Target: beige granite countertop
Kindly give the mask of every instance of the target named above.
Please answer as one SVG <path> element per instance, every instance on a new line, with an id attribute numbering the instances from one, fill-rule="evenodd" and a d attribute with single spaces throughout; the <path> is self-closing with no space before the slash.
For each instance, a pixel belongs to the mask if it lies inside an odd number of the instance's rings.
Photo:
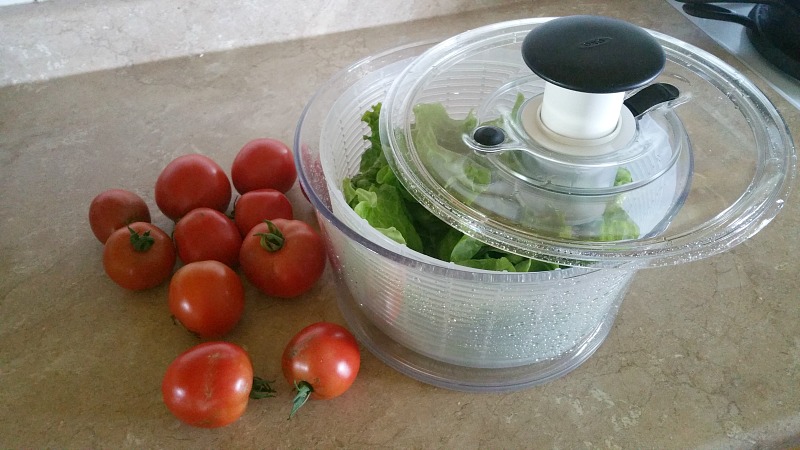
<path id="1" fill-rule="evenodd" d="M 166 163 L 180 154 L 200 151 L 228 168 L 241 144 L 257 136 L 272 136 L 289 142 L 302 108 L 314 90 L 336 70 L 357 59 L 404 42 L 441 38 L 484 24 L 523 17 L 591 13 L 619 17 L 690 42 L 742 67 L 663 0 L 571 1 L 544 0 L 438 18 L 192 56 L 0 88 L 0 405 L 0 448 L 531 448 L 585 449 L 786 448 L 800 445 L 800 198 L 796 191 L 775 221 L 750 240 L 731 251 L 703 261 L 638 273 L 609 337 L 593 357 L 569 375 L 536 388 L 506 394 L 469 394 L 428 386 L 396 372 L 365 351 L 358 380 L 346 394 L 336 400 L 310 402 L 293 420 L 286 420 L 292 390 L 280 379 L 279 354 L 293 333 L 317 319 L 340 322 L 330 270 L 312 292 L 290 302 L 263 297 L 248 285 L 245 317 L 228 339 L 248 348 L 258 374 L 277 380 L 278 397 L 252 403 L 240 421 L 220 430 L 193 429 L 175 420 L 161 402 L 160 383 L 167 363 L 198 340 L 171 323 L 166 304 L 166 285 L 139 294 L 123 291 L 106 278 L 101 265 L 102 248 L 89 231 L 87 213 L 90 200 L 105 188 L 122 187 L 137 192 L 148 202 L 157 225 L 172 229 L 153 201 L 153 182 Z M 766 88 L 796 139 L 800 134 L 800 114 Z M 290 193 L 298 217 L 314 222 L 313 213 L 296 185 Z"/>
<path id="2" fill-rule="evenodd" d="M 15 5 L 0 9 L 0 85 L 37 81 L 166 59 L 306 38 L 358 29 L 381 26 L 523 2 L 523 0 L 394 0 L 368 2 L 357 0 L 272 0 L 265 2 L 258 0 L 182 0 L 178 2 L 155 0 L 52 0 L 46 3 Z"/>

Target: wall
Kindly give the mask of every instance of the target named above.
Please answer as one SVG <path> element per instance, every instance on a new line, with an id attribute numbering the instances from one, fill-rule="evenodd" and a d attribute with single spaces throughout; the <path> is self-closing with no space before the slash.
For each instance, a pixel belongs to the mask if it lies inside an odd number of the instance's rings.
<path id="1" fill-rule="evenodd" d="M 164 59 L 300 38 L 360 28 L 364 28 L 520 2 L 522 0 L 381 0 L 373 1 L 351 0 L 201 0 L 170 1 L 156 0 L 52 0 L 0 7 L 0 86 L 40 80 Z"/>
<path id="2" fill-rule="evenodd" d="M 0 6 L 4 6 L 17 4 L 30 3 L 34 3 L 40 1 L 46 1 L 44 0 L 0 0 Z"/>

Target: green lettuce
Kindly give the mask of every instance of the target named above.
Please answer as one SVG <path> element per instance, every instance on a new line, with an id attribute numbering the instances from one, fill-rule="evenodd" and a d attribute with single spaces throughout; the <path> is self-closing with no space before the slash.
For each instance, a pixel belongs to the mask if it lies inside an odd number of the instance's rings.
<path id="1" fill-rule="evenodd" d="M 471 132 L 477 125 L 477 120 L 471 112 L 463 121 L 451 118 L 442 104 L 437 103 L 417 104 L 413 110 L 416 119 L 411 131 L 412 140 L 423 163 L 434 174 L 439 177 L 438 183 L 446 189 L 459 195 L 467 204 L 487 189 L 492 180 L 491 168 L 484 166 L 462 139 L 463 134 Z"/>
<path id="2" fill-rule="evenodd" d="M 361 117 L 369 127 L 371 133 L 363 137 L 369 146 L 361 157 L 358 175 L 343 180 L 343 193 L 349 206 L 372 226 L 391 239 L 416 251 L 438 259 L 470 267 L 502 271 L 531 271 L 556 269 L 557 265 L 540 262 L 502 251 L 469 237 L 442 221 L 414 199 L 397 178 L 389 166 L 381 146 L 378 127 L 381 104 L 376 104 Z M 434 165 L 447 179 L 442 181 L 444 185 L 471 195 L 479 195 L 491 182 L 491 171 L 474 157 L 472 151 L 462 142 L 462 134 L 476 128 L 476 118 L 471 114 L 465 119 L 452 119 L 441 104 L 422 104 L 414 109 L 416 119 L 411 134 L 416 147 L 427 164 Z"/>
<path id="3" fill-rule="evenodd" d="M 603 241 L 610 241 L 636 239 L 640 236 L 640 231 L 635 221 L 630 217 L 621 204 L 623 199 L 622 195 L 617 195 L 615 200 L 606 205 L 602 219 L 598 240 Z M 614 186 L 618 186 L 630 183 L 634 180 L 629 170 L 622 168 L 617 170 Z"/>
<path id="4" fill-rule="evenodd" d="M 512 254 L 481 242 L 448 225 L 425 208 L 405 189 L 388 164 L 381 145 L 378 127 L 381 107 L 380 102 L 363 114 L 362 119 L 369 127 L 370 133 L 363 137 L 368 146 L 361 158 L 358 174 L 343 180 L 343 193 L 349 206 L 372 226 L 389 238 L 416 251 L 438 259 L 474 268 L 498 271 L 521 272 L 554 270 L 561 266 Z M 439 183 L 468 203 L 486 190 L 492 182 L 492 170 L 462 140 L 463 134 L 471 132 L 477 125 L 477 120 L 471 112 L 465 119 L 452 119 L 441 103 L 419 104 L 414 109 L 415 121 L 411 129 L 411 137 L 423 163 L 440 177 Z M 608 205 L 598 225 L 600 230 L 597 240 L 615 240 L 637 238 L 639 229 L 621 206 L 621 196 Z M 547 224 L 546 229 L 555 230 L 560 238 L 575 238 L 574 229 L 565 223 L 562 212 L 554 210 L 547 214 L 536 217 L 523 216 L 523 220 L 535 221 L 538 225 Z M 616 184 L 623 184 L 633 181 L 628 170 L 619 169 Z M 520 106 L 524 97 L 518 96 L 515 109 Z"/>

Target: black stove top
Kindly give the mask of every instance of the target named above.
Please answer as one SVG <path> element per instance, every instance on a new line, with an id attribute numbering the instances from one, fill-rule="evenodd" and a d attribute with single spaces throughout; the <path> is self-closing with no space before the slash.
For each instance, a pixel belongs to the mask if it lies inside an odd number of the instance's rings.
<path id="1" fill-rule="evenodd" d="M 748 33 L 747 28 L 741 24 L 694 17 L 685 13 L 682 8 L 684 3 L 669 0 L 667 1 L 724 48 L 735 56 L 753 71 L 759 75 L 774 89 L 791 103 L 795 107 L 800 109 L 800 81 L 792 76 L 780 70 L 780 64 L 776 65 L 773 58 L 765 57 L 762 53 L 764 48 L 756 48 L 760 44 L 753 45 L 752 32 Z M 716 3 L 714 4 L 747 18 L 756 6 L 753 4 L 725 3 Z"/>

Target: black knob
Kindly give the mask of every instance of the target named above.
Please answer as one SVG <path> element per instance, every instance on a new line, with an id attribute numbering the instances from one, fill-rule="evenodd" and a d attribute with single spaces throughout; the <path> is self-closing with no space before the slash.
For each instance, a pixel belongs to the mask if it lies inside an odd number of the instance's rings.
<path id="1" fill-rule="evenodd" d="M 502 144 L 505 140 L 505 134 L 501 128 L 494 126 L 481 126 L 474 131 L 473 138 L 478 144 L 489 147 Z"/>
<path id="2" fill-rule="evenodd" d="M 588 93 L 618 93 L 638 88 L 650 82 L 660 74 L 665 64 L 665 54 L 659 42 L 642 28 L 621 20 L 600 16 L 567 16 L 549 21 L 533 29 L 525 38 L 522 45 L 522 55 L 525 62 L 532 71 L 546 81 L 566 89 Z"/>

